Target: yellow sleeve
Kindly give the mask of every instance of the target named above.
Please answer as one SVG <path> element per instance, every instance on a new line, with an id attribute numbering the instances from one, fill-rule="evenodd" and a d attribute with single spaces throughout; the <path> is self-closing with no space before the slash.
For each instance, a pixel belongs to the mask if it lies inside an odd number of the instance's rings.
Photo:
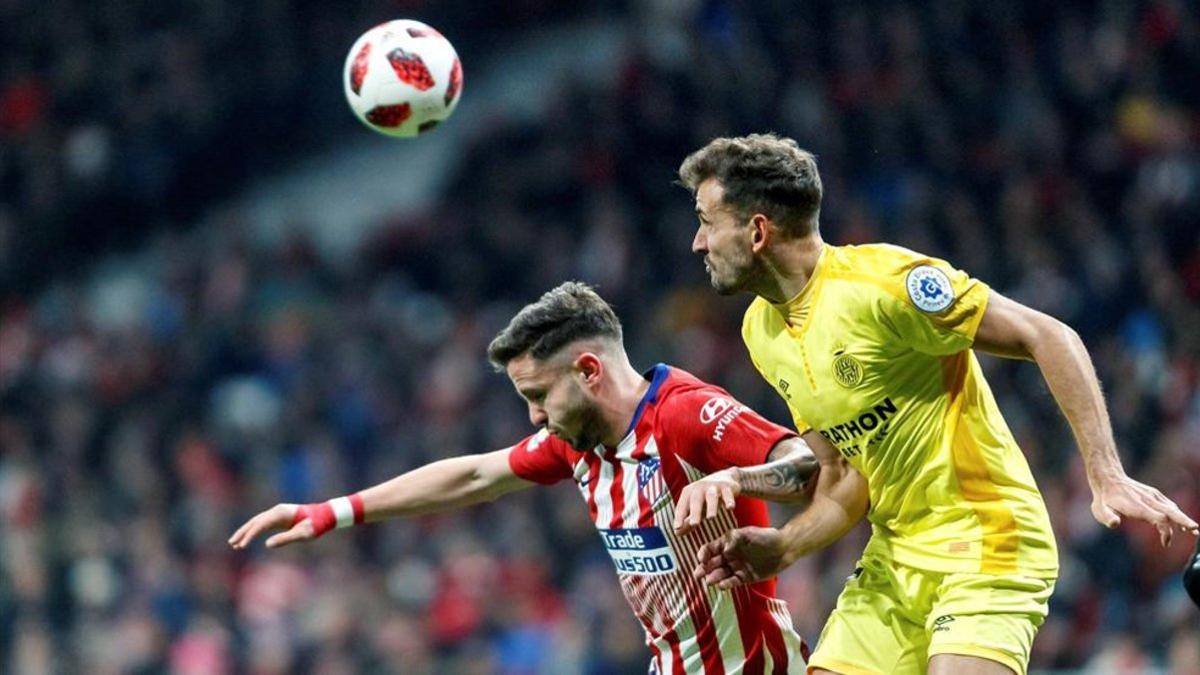
<path id="1" fill-rule="evenodd" d="M 899 291 L 881 299 L 879 308 L 882 322 L 890 328 L 903 343 L 918 351 L 935 355 L 951 354 L 970 348 L 987 305 L 990 289 L 986 284 L 938 259 L 921 257 L 913 260 L 896 270 L 889 284 Z"/>

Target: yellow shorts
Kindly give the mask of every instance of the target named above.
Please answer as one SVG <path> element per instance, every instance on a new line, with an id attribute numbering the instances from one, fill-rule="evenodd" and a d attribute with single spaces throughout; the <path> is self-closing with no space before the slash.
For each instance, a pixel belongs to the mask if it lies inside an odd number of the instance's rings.
<path id="1" fill-rule="evenodd" d="M 931 572 L 864 557 L 854 575 L 849 578 L 809 660 L 809 672 L 818 667 L 845 675 L 925 673 L 930 656 L 941 653 L 982 657 L 1006 665 L 1019 675 L 1025 675 L 1034 636 L 1046 617 L 1055 580 L 1017 575 L 993 575 Z"/>

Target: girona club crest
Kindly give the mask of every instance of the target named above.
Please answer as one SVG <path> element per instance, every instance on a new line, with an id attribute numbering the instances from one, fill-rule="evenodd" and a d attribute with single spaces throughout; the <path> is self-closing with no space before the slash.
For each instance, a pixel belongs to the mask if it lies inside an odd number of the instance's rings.
<path id="1" fill-rule="evenodd" d="M 851 388 L 856 386 L 862 382 L 864 373 L 862 364 L 857 358 L 850 354 L 843 353 L 835 357 L 833 364 L 833 371 L 835 379 L 840 385 L 847 388 Z"/>

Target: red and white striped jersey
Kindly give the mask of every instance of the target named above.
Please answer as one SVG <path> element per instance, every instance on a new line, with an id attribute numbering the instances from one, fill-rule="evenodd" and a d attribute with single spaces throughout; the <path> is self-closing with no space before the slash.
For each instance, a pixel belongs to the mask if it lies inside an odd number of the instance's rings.
<path id="1" fill-rule="evenodd" d="M 730 394 L 683 371 L 660 364 L 645 374 L 651 383 L 621 443 L 615 448 L 601 446 L 584 453 L 541 430 L 510 449 L 509 464 L 518 476 L 545 485 L 573 477 L 587 503 L 592 518 L 615 565 L 624 594 L 643 627 L 653 656 L 649 672 L 662 674 L 703 673 L 804 673 L 808 649 L 793 627 L 786 603 L 776 598 L 774 579 L 722 592 L 692 578 L 700 546 L 739 526 L 768 526 L 767 505 L 758 499 L 738 498 L 735 508 L 681 538 L 673 532 L 674 505 L 684 487 L 703 476 L 733 466 L 752 466 L 764 463 L 774 445 L 795 433 L 774 424 L 737 402 Z"/>

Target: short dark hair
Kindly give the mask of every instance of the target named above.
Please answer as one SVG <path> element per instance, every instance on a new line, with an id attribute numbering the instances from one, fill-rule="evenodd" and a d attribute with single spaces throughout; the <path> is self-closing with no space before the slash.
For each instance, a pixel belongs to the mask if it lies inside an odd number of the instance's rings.
<path id="1" fill-rule="evenodd" d="M 795 140 L 768 133 L 715 139 L 686 158 L 679 168 L 679 183 L 695 194 L 700 184 L 710 178 L 717 178 L 724 189 L 723 201 L 736 209 L 739 214 L 747 218 L 754 213 L 763 213 L 776 222 L 788 236 L 802 236 L 816 230 L 823 190 L 814 155 L 798 146 Z"/>
<path id="2" fill-rule="evenodd" d="M 568 344 L 580 339 L 603 338 L 622 341 L 622 331 L 620 322 L 609 304 L 588 285 L 577 281 L 566 282 L 542 295 L 539 300 L 522 308 L 488 346 L 488 360 L 499 370 L 504 369 L 510 361 L 528 352 L 536 359 L 543 360 L 553 355 Z"/>

